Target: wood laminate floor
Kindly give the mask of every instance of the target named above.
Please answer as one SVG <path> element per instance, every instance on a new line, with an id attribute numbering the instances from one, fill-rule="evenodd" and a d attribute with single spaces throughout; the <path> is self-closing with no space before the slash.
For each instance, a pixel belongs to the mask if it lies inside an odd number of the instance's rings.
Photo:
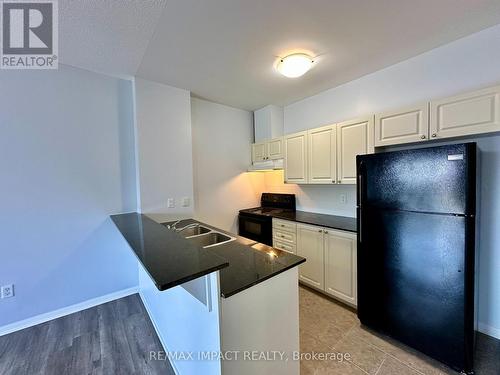
<path id="1" fill-rule="evenodd" d="M 162 351 L 163 349 L 140 298 L 137 294 L 104 304 L 7 335 L 0 337 L 0 375 L 7 375 L 63 375 L 67 374 L 76 375 L 99 374 L 103 375 L 154 374 L 174 375 L 174 373 L 168 361 L 149 360 L 149 351 Z"/>

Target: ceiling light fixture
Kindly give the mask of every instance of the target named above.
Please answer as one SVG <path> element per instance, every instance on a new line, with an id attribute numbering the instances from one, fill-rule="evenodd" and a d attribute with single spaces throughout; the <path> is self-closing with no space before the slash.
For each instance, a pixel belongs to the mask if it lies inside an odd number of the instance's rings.
<path id="1" fill-rule="evenodd" d="M 284 57 L 279 60 L 276 66 L 277 71 L 286 77 L 291 78 L 295 78 L 301 76 L 311 69 L 314 62 L 313 58 L 306 54 L 302 53 L 296 53 Z"/>

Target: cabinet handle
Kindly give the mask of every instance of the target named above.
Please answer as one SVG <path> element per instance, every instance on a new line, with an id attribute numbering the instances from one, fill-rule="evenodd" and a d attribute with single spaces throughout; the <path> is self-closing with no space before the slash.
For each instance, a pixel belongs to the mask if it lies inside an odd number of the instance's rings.
<path id="1" fill-rule="evenodd" d="M 432 135 L 433 138 L 437 137 L 437 135 L 438 134 L 434 133 Z"/>
<path id="2" fill-rule="evenodd" d="M 317 231 L 320 233 L 324 232 L 320 229 L 320 230 Z"/>
<path id="3" fill-rule="evenodd" d="M 426 139 L 426 136 L 425 135 L 421 135 L 421 139 Z"/>
<path id="4" fill-rule="evenodd" d="M 337 183 L 340 184 L 341 184 L 341 180 L 338 180 Z"/>
<path id="5" fill-rule="evenodd" d="M 332 183 L 336 183 L 336 180 L 332 180 Z"/>
<path id="6" fill-rule="evenodd" d="M 328 231 L 324 231 L 325 234 L 328 234 Z"/>

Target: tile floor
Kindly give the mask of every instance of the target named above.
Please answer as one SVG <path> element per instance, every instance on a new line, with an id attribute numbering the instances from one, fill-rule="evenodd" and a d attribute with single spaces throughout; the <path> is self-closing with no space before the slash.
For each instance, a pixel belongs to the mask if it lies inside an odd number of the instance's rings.
<path id="1" fill-rule="evenodd" d="M 361 326 L 355 312 L 343 305 L 308 288 L 300 286 L 300 346 L 301 352 L 318 352 L 349 353 L 352 358 L 348 361 L 335 361 L 305 360 L 301 361 L 301 375 L 341 374 L 346 375 L 421 375 L 458 374 L 442 364 L 390 338 L 376 334 Z M 477 345 L 475 369 L 476 375 L 500 375 L 500 341 L 492 339 L 480 333 L 481 337 Z"/>

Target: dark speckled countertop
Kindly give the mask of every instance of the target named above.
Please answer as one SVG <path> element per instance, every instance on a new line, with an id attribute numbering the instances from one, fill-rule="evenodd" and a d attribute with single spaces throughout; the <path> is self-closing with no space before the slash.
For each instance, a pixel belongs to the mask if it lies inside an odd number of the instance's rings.
<path id="1" fill-rule="evenodd" d="M 229 267 L 220 270 L 220 275 L 221 295 L 226 298 L 277 275 L 306 261 L 305 258 L 286 252 L 222 230 L 194 219 L 187 219 L 180 222 L 177 226 L 179 228 L 191 223 L 197 223 L 236 238 L 234 241 L 204 249 L 204 251 L 210 250 L 229 262 Z M 163 223 L 164 226 L 170 223 Z"/>
<path id="2" fill-rule="evenodd" d="M 281 219 L 293 221 L 308 224 L 321 226 L 325 227 L 353 232 L 357 232 L 357 225 L 356 218 L 347 217 L 323 214 L 301 211 L 286 211 L 281 213 L 271 213 L 270 216 Z"/>
<path id="3" fill-rule="evenodd" d="M 167 223 L 159 224 L 146 216 L 136 213 L 112 215 L 111 218 L 126 240 L 160 291 L 164 290 L 210 273 L 219 270 L 220 274 L 221 295 L 226 298 L 272 277 L 305 262 L 305 258 L 261 244 L 191 219 L 184 220 L 177 225 L 178 229 L 190 223 L 196 222 L 220 232 L 236 238 L 234 241 L 204 249 L 196 245 L 180 234 L 166 228 Z"/>
<path id="4" fill-rule="evenodd" d="M 136 213 L 129 213 L 125 214 L 112 215 L 111 218 L 159 290 L 165 290 L 229 266 L 228 261 L 207 249 L 203 249 L 188 241 L 181 235 L 159 224 L 145 215 Z"/>

